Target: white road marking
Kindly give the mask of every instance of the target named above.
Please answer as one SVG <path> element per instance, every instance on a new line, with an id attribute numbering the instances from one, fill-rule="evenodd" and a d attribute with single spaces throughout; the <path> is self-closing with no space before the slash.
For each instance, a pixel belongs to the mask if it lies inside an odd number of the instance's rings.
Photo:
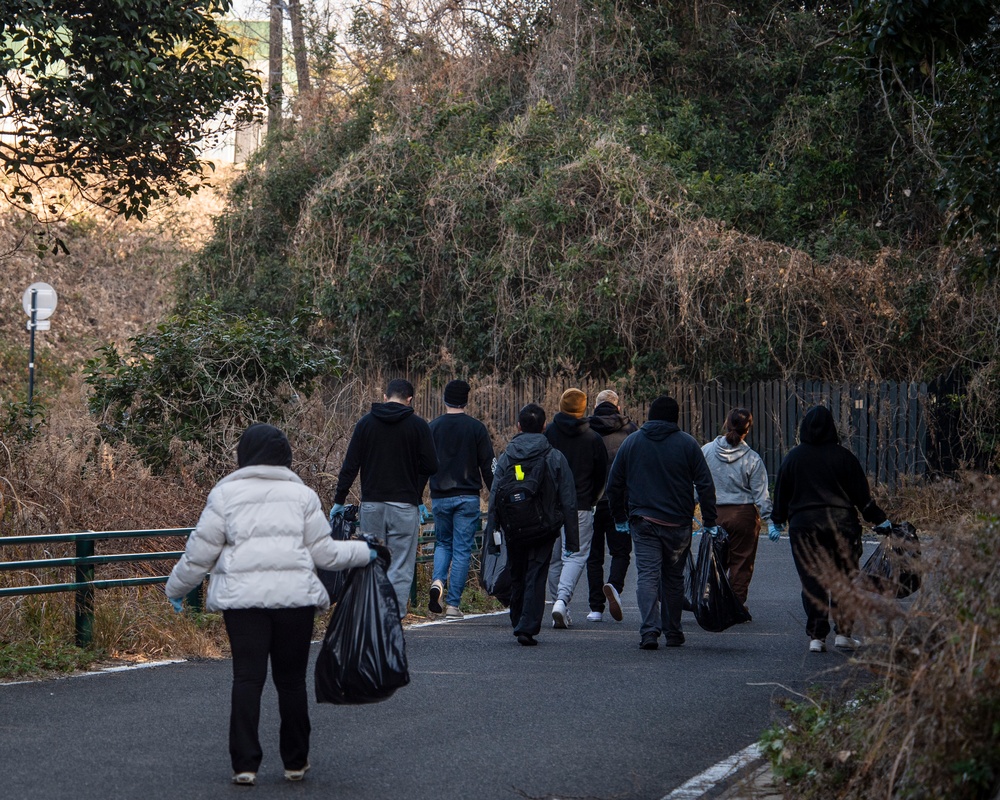
<path id="1" fill-rule="evenodd" d="M 662 800 L 697 800 L 720 782 L 733 775 L 738 771 L 761 756 L 761 750 L 758 743 L 754 743 L 743 750 L 716 764 L 691 779 L 665 796 Z"/>

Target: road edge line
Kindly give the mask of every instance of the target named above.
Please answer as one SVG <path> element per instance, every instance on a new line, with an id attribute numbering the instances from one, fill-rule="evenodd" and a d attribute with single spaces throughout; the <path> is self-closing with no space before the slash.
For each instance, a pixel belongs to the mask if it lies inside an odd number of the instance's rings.
<path id="1" fill-rule="evenodd" d="M 762 760 L 762 751 L 759 743 L 755 742 L 742 750 L 715 764 L 665 795 L 661 800 L 699 800 L 718 787 L 728 785 L 739 775 Z"/>

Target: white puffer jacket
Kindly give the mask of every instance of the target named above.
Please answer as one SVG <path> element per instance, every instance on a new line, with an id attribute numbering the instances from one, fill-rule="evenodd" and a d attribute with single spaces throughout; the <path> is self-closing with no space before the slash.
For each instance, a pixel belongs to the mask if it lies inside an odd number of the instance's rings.
<path id="1" fill-rule="evenodd" d="M 207 573 L 211 572 L 206 602 L 208 611 L 252 608 L 329 607 L 329 596 L 315 572 L 316 566 L 335 571 L 369 564 L 369 546 L 363 542 L 344 542 L 333 540 L 318 496 L 293 472 L 284 466 L 254 465 L 236 470 L 219 481 L 211 491 L 198 523 L 187 542 L 185 552 L 172 571 L 165 590 L 169 598 L 181 598 L 201 583 Z"/>

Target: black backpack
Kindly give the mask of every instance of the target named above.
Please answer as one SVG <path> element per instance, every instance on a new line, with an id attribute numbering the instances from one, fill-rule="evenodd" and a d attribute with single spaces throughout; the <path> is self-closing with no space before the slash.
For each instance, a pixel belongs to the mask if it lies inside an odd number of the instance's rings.
<path id="1" fill-rule="evenodd" d="M 524 461 L 511 460 L 497 487 L 496 496 L 496 513 L 499 524 L 510 542 L 521 543 L 535 541 L 553 536 L 563 524 L 563 516 L 557 493 L 557 489 L 549 473 L 546 457 L 547 452 Z"/>

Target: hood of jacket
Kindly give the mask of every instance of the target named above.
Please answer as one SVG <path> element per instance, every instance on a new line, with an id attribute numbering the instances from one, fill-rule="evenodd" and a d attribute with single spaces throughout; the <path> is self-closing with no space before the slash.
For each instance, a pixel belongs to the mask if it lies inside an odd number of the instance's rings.
<path id="1" fill-rule="evenodd" d="M 622 429 L 627 424 L 628 419 L 619 413 L 614 405 L 607 403 L 602 403 L 595 409 L 595 413 L 589 419 L 590 427 L 602 436 L 606 436 Z"/>
<path id="2" fill-rule="evenodd" d="M 557 412 L 553 417 L 552 422 L 563 435 L 572 437 L 580 435 L 590 429 L 590 420 L 586 417 L 577 418 L 563 412 Z"/>
<path id="3" fill-rule="evenodd" d="M 391 401 L 382 403 L 372 403 L 371 414 L 380 421 L 389 424 L 395 424 L 405 419 L 414 413 L 414 409 L 410 406 L 397 402 Z"/>
<path id="4" fill-rule="evenodd" d="M 800 424 L 800 439 L 802 443 L 814 445 L 831 444 L 839 444 L 839 438 L 832 414 L 829 409 L 823 406 L 816 406 L 807 413 Z"/>
<path id="5" fill-rule="evenodd" d="M 653 441 L 661 441 L 671 435 L 679 431 L 680 429 L 677 423 L 660 420 L 649 420 L 642 425 L 639 431 Z"/>
<path id="6" fill-rule="evenodd" d="M 544 434 L 536 433 L 523 433 L 516 434 L 508 445 L 506 452 L 511 459 L 526 460 L 545 454 L 551 448 L 551 444 Z"/>
<path id="7" fill-rule="evenodd" d="M 729 444 L 725 437 L 720 435 L 712 443 L 711 451 L 714 457 L 720 461 L 729 464 L 736 462 L 742 458 L 751 451 L 749 447 L 744 440 L 734 446 Z"/>

